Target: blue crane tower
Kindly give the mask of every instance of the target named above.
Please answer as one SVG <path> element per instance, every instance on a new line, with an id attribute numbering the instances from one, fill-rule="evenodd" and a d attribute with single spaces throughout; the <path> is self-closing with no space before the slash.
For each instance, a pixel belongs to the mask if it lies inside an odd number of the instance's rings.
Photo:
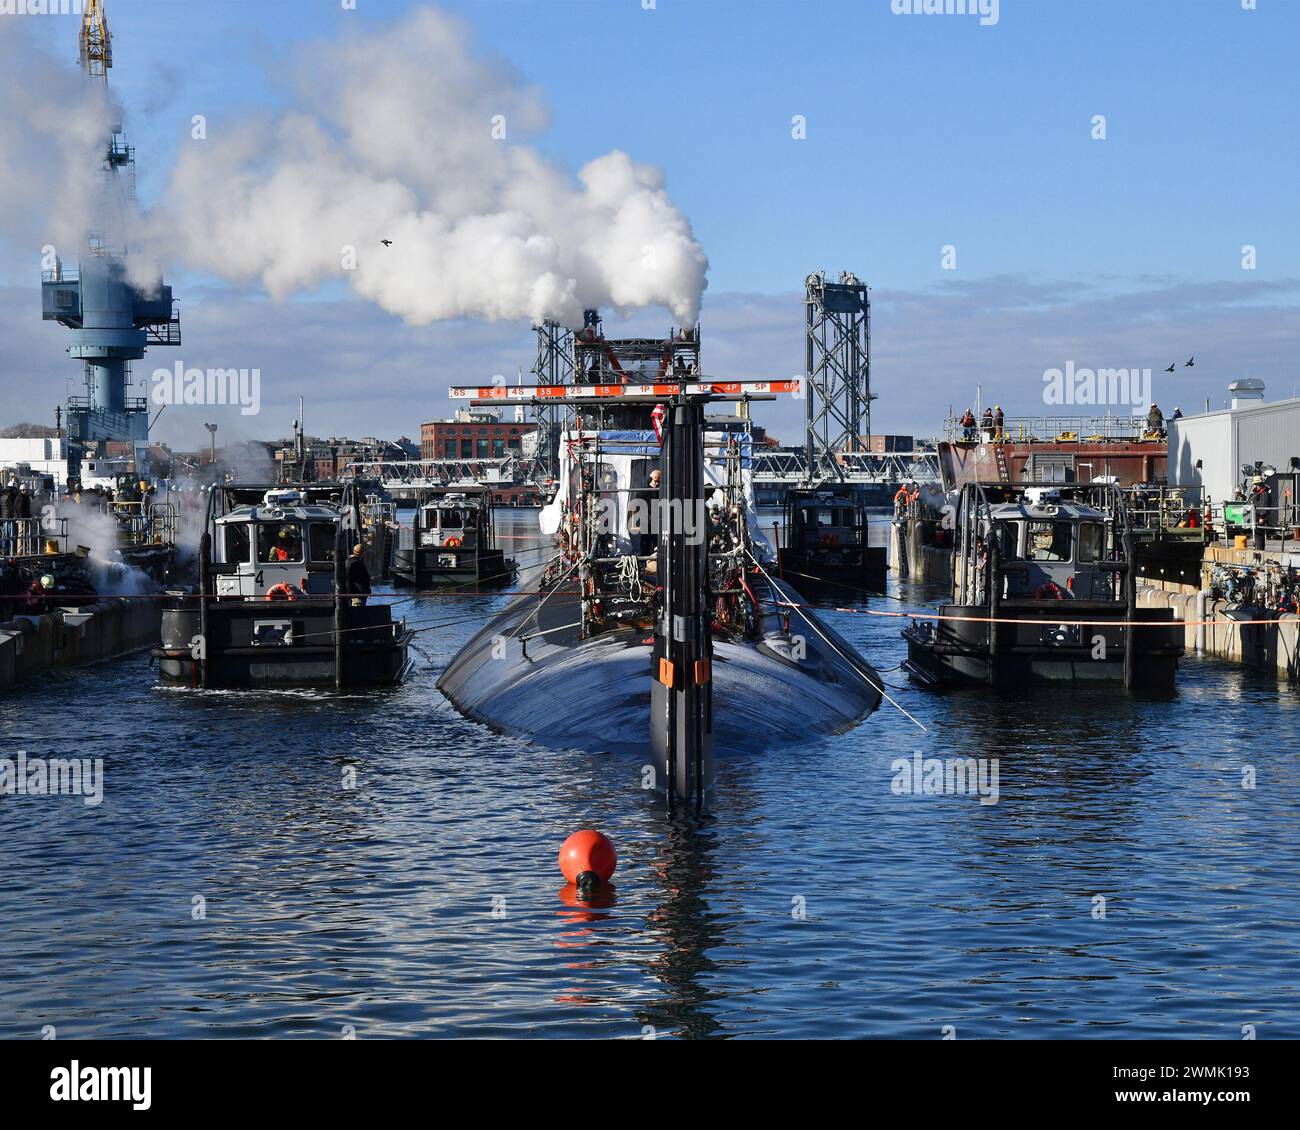
<path id="1" fill-rule="evenodd" d="M 119 122 L 114 124 L 106 141 L 98 188 L 96 223 L 81 245 L 78 271 L 66 272 L 58 257 L 42 276 L 43 319 L 56 321 L 73 331 L 67 355 L 83 362 L 85 395 L 68 397 L 66 412 L 68 480 L 80 479 L 82 457 L 111 441 L 130 441 L 139 449 L 149 440 L 149 414 L 147 397 L 128 397 L 130 362 L 144 358 L 147 344 L 180 345 L 180 324 L 169 286 L 159 283 L 146 291 L 129 282 L 123 219 L 135 205 L 135 168 L 133 147 L 127 145 Z M 112 41 L 102 0 L 86 0 L 80 32 L 79 62 L 89 81 L 107 85 L 107 73 L 112 64 Z"/>

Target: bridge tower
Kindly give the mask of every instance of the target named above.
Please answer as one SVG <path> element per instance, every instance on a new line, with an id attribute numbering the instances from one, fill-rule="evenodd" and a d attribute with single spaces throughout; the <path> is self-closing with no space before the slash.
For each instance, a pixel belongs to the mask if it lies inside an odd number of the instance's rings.
<path id="1" fill-rule="evenodd" d="M 573 383 L 575 370 L 573 331 L 551 320 L 546 320 L 533 328 L 537 336 L 537 353 L 531 371 L 538 385 L 564 385 Z M 534 405 L 534 418 L 537 424 L 537 463 L 544 477 L 555 477 L 558 472 L 558 444 L 562 423 L 563 404 L 545 402 Z"/>
<path id="2" fill-rule="evenodd" d="M 869 288 L 848 271 L 841 274 L 839 283 L 827 282 L 823 271 L 806 277 L 806 458 L 811 481 L 840 478 L 844 475 L 836 454 L 870 451 L 870 405 L 874 397 L 870 388 L 870 313 Z"/>

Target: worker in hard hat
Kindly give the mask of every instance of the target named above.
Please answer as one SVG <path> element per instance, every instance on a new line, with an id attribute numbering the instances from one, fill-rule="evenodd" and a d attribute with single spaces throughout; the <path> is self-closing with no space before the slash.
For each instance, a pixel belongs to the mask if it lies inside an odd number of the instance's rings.
<path id="1" fill-rule="evenodd" d="M 960 420 L 960 425 L 963 430 L 963 440 L 969 442 L 973 442 L 975 438 L 976 419 L 972 410 L 969 406 L 964 412 Z"/>
<path id="2" fill-rule="evenodd" d="M 278 563 L 301 560 L 300 541 L 296 528 L 289 525 L 282 525 L 277 530 L 266 557 L 267 562 Z"/>
<path id="3" fill-rule="evenodd" d="M 907 508 L 909 497 L 908 483 L 904 482 L 900 486 L 893 497 L 893 501 L 896 519 L 902 517 Z"/>
<path id="4" fill-rule="evenodd" d="M 29 484 L 22 483 L 14 500 L 13 509 L 13 517 L 15 521 L 17 552 L 23 556 L 34 552 L 34 541 L 32 537 L 32 499 Z"/>
<path id="5" fill-rule="evenodd" d="M 1157 435 L 1163 435 L 1164 429 L 1164 419 L 1163 415 L 1157 403 L 1153 402 L 1148 412 L 1146 423 L 1147 432 Z"/>
<path id="6" fill-rule="evenodd" d="M 994 440 L 999 441 L 1003 440 L 1004 423 L 1005 419 L 1002 407 L 999 404 L 994 411 Z"/>
<path id="7" fill-rule="evenodd" d="M 345 565 L 344 575 L 345 591 L 355 596 L 352 602 L 354 606 L 364 606 L 371 591 L 371 578 L 364 559 L 364 546 L 359 542 L 354 545 Z"/>
<path id="8" fill-rule="evenodd" d="M 55 578 L 48 573 L 31 582 L 26 595 L 26 610 L 28 615 L 40 615 L 47 610 L 48 599 L 53 592 L 55 585 Z"/>

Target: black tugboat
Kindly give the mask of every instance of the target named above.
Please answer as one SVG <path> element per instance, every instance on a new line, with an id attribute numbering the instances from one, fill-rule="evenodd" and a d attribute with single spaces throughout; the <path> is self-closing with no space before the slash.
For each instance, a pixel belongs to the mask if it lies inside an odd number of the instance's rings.
<path id="1" fill-rule="evenodd" d="M 207 527 L 200 544 L 198 592 L 177 596 L 162 611 L 162 645 L 152 652 L 163 684 L 206 688 L 312 686 L 356 687 L 392 684 L 401 681 L 408 667 L 407 648 L 413 634 L 402 620 L 393 621 L 390 607 L 345 592 L 345 559 L 361 530 L 359 507 L 348 486 L 314 483 L 284 486 L 214 485 L 208 502 Z"/>
<path id="2" fill-rule="evenodd" d="M 817 620 L 773 574 L 775 557 L 755 524 L 742 446 L 733 433 L 705 433 L 704 405 L 710 401 L 764 398 L 798 389 L 798 381 L 711 383 L 672 363 L 681 349 L 698 344 L 698 332 L 664 341 L 661 370 L 641 384 L 624 363 L 614 384 L 451 390 L 451 396 L 498 403 L 503 399 L 560 398 L 580 411 L 576 425 L 561 436 L 563 459 L 557 496 L 541 514 L 542 531 L 556 536 L 556 551 L 534 593 L 521 594 L 459 651 L 437 684 L 461 712 L 502 732 L 525 736 L 554 747 L 644 753 L 649 739 L 656 767 L 655 783 L 670 803 L 702 809 L 715 782 L 715 752 L 750 753 L 768 746 L 802 743 L 855 726 L 881 702 L 880 680 L 849 644 Z"/>
<path id="3" fill-rule="evenodd" d="M 491 487 L 468 485 L 435 489 L 422 498 L 410 527 L 401 527 L 393 570 L 394 583 L 424 589 L 444 585 L 467 586 L 507 583 L 515 576 L 515 562 L 495 545 Z"/>
<path id="4" fill-rule="evenodd" d="M 783 509 L 785 544 L 778 549 L 779 574 L 795 588 L 810 594 L 843 592 L 847 589 L 874 592 L 884 591 L 887 570 L 887 549 L 868 545 L 868 524 L 864 506 L 852 492 L 836 488 L 806 489 L 791 488 L 787 493 Z"/>
<path id="5" fill-rule="evenodd" d="M 1172 609 L 1137 607 L 1134 535 L 1130 529 L 1122 493 L 1112 484 L 1032 486 L 997 483 L 966 483 L 957 510 L 953 564 L 953 602 L 940 605 L 938 621 L 917 620 L 901 634 L 908 644 L 907 671 L 928 684 L 1001 683 L 1020 685 L 1031 679 L 1118 681 L 1127 687 L 1170 688 L 1174 682 L 1182 646 L 1182 626 L 1174 622 Z"/>

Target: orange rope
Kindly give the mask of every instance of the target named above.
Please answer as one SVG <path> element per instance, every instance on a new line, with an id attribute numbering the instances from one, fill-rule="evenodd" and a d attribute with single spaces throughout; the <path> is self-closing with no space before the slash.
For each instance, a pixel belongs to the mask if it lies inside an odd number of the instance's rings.
<path id="1" fill-rule="evenodd" d="M 1037 625 L 1063 624 L 1076 626 L 1115 627 L 1187 627 L 1221 625 L 1272 625 L 1297 622 L 1297 617 L 1291 613 L 1291 619 L 1233 620 L 1228 619 L 1148 621 L 1086 620 L 1063 617 L 1031 618 L 1012 618 L 945 615 L 927 612 L 899 612 L 841 607 L 834 607 L 831 611 L 887 617 L 963 622 Z M 789 602 L 778 602 L 790 607 L 802 607 Z"/>

